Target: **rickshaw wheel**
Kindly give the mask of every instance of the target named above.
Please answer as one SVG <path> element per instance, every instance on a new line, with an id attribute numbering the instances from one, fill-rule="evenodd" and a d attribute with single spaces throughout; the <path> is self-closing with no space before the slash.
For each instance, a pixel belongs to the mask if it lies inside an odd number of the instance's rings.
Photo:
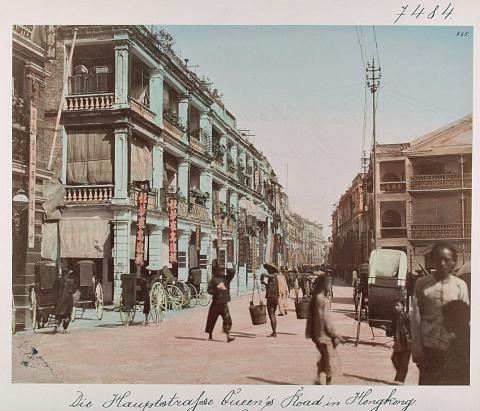
<path id="1" fill-rule="evenodd" d="M 130 307 L 128 308 L 124 305 L 122 297 L 120 299 L 120 309 L 119 311 L 122 324 L 127 325 L 131 325 L 133 322 L 135 315 L 135 310 L 136 312 L 135 306 Z"/>
<path id="2" fill-rule="evenodd" d="M 164 288 L 161 283 L 157 280 L 152 286 L 150 293 L 151 318 L 154 323 L 158 323 L 164 320 L 165 317 L 164 312 L 164 304 L 165 292 Z"/>
<path id="3" fill-rule="evenodd" d="M 191 296 L 190 290 L 188 286 L 185 282 L 181 281 L 177 281 L 175 285 L 180 290 L 182 297 L 181 304 L 181 308 L 188 307 Z"/>
<path id="4" fill-rule="evenodd" d="M 182 308 L 183 302 L 183 295 L 181 291 L 177 286 L 170 284 L 167 286 L 168 298 L 168 303 L 169 307 L 173 310 L 179 310 Z"/>
<path id="5" fill-rule="evenodd" d="M 32 325 L 32 329 L 35 330 L 38 328 L 37 319 L 37 306 L 36 293 L 34 288 L 32 288 L 30 292 L 30 305 L 31 315 Z"/>
<path id="6" fill-rule="evenodd" d="M 198 298 L 196 289 L 194 285 L 192 284 L 188 284 L 189 289 L 190 293 L 190 297 L 189 302 L 188 304 L 189 308 L 194 308 L 197 304 L 197 300 Z"/>
<path id="7" fill-rule="evenodd" d="M 211 297 L 211 296 L 207 291 L 208 286 L 206 282 L 201 282 L 199 286 L 199 290 L 197 294 L 197 303 L 201 306 L 206 306 L 210 303 Z"/>
<path id="8" fill-rule="evenodd" d="M 101 283 L 97 282 L 95 289 L 95 305 L 96 315 L 98 320 L 101 320 L 103 316 L 103 289 Z"/>

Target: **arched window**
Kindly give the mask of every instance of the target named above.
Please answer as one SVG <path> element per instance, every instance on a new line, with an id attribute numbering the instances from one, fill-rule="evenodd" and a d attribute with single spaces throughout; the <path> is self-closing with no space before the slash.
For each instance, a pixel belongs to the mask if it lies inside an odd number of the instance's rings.
<path id="1" fill-rule="evenodd" d="M 389 209 L 384 212 L 382 218 L 382 227 L 400 227 L 402 226 L 400 214 L 395 210 Z"/>

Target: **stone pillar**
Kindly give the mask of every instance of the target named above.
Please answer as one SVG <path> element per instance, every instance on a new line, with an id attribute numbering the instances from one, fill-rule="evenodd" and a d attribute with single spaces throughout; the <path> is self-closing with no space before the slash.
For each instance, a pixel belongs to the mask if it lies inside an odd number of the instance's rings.
<path id="1" fill-rule="evenodd" d="M 129 45 L 127 41 L 120 41 L 115 46 L 115 108 L 124 108 L 128 107 L 129 81 Z"/>
<path id="2" fill-rule="evenodd" d="M 157 190 L 157 208 L 162 209 L 161 198 L 162 200 L 161 193 L 161 188 L 166 189 L 166 187 L 163 187 L 164 171 L 163 152 L 163 148 L 160 143 L 156 143 L 153 147 L 152 153 L 153 165 L 153 175 L 152 188 Z"/>
<path id="3" fill-rule="evenodd" d="M 114 199 L 114 203 L 126 203 L 128 199 L 127 187 L 128 189 L 128 156 L 129 132 L 127 128 L 120 128 L 114 130 L 115 138 L 115 153 L 114 174 L 115 178 Z"/>
<path id="4" fill-rule="evenodd" d="M 185 267 L 178 267 L 178 279 L 182 281 L 188 281 L 189 253 L 189 244 L 190 240 L 191 232 L 190 230 L 178 230 L 178 252 L 184 252 L 186 256 L 185 263 Z"/>
<path id="5" fill-rule="evenodd" d="M 189 98 L 190 98 L 188 94 L 185 94 L 181 96 L 178 106 L 178 115 L 180 124 L 185 128 L 185 130 L 183 134 L 182 139 L 183 142 L 188 143 L 188 118 Z"/>
<path id="6" fill-rule="evenodd" d="M 223 158 L 223 167 L 222 171 L 226 173 L 227 171 L 227 160 L 228 142 L 228 138 L 227 134 L 222 134 L 220 138 L 220 144 L 223 146 L 225 150 Z"/>
<path id="7" fill-rule="evenodd" d="M 212 173 L 210 169 L 205 169 L 201 172 L 200 177 L 200 190 L 203 192 L 207 192 L 209 195 L 206 205 L 209 211 L 209 215 L 213 214 L 212 213 L 212 203 L 213 205 L 212 196 L 213 196 L 212 189 Z"/>
<path id="8" fill-rule="evenodd" d="M 232 145 L 231 154 L 234 166 L 234 176 L 238 177 L 238 147 L 237 143 L 235 143 Z"/>
<path id="9" fill-rule="evenodd" d="M 147 227 L 149 228 L 149 266 L 153 270 L 160 270 L 162 267 L 162 237 L 163 227 L 155 225 Z"/>
<path id="10" fill-rule="evenodd" d="M 113 227 L 114 233 L 113 237 L 114 243 L 112 252 L 114 267 L 114 290 L 113 297 L 114 305 L 118 306 L 119 304 L 121 293 L 121 275 L 126 274 L 130 272 L 130 211 L 120 211 L 115 213 L 115 219 L 113 222 Z"/>
<path id="11" fill-rule="evenodd" d="M 154 121 L 156 125 L 163 128 L 163 95 L 164 73 L 163 69 L 159 68 L 151 70 L 150 83 L 150 109 L 155 113 L 155 117 Z"/>
<path id="12" fill-rule="evenodd" d="M 180 195 L 184 196 L 186 200 L 188 200 L 189 192 L 189 183 L 190 165 L 190 161 L 188 158 L 184 158 L 178 165 L 178 187 Z"/>
<path id="13" fill-rule="evenodd" d="M 201 141 L 205 146 L 207 152 L 210 156 L 212 153 L 212 126 L 209 111 L 205 111 L 200 113 L 200 127 L 203 135 L 199 137 Z"/>

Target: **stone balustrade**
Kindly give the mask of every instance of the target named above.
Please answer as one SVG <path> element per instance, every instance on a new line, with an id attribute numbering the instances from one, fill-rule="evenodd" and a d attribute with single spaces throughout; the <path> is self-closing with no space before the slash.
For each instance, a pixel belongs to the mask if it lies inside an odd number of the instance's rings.
<path id="1" fill-rule="evenodd" d="M 66 96 L 64 104 L 64 110 L 69 111 L 85 111 L 104 110 L 113 108 L 114 100 L 114 93 L 103 93 L 101 94 L 77 95 Z"/>

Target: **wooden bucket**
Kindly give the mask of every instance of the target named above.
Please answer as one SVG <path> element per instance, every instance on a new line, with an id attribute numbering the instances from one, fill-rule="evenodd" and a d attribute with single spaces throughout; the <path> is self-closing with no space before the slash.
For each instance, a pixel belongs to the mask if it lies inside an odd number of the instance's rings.
<path id="1" fill-rule="evenodd" d="M 266 307 L 261 301 L 259 305 L 254 305 L 251 301 L 249 309 L 252 322 L 253 325 L 259 325 L 264 324 L 267 322 L 266 317 Z"/>

